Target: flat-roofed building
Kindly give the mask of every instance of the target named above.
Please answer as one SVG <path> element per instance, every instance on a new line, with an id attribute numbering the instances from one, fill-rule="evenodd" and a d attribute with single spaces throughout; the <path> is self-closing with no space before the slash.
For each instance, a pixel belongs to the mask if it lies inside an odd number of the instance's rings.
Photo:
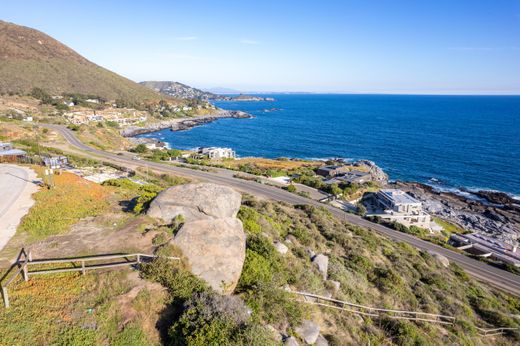
<path id="1" fill-rule="evenodd" d="M 403 191 L 396 189 L 383 189 L 375 194 L 375 205 L 371 209 L 373 210 L 366 215 L 376 216 L 389 221 L 394 221 L 402 224 L 408 227 L 414 226 L 431 230 L 431 216 L 422 210 L 422 203 Z"/>
<path id="2" fill-rule="evenodd" d="M 232 158 L 236 158 L 236 156 L 235 152 L 231 148 L 211 147 L 205 147 L 203 148 L 199 148 L 198 150 L 198 154 L 206 157 L 210 159 L 219 159 Z"/>
<path id="3" fill-rule="evenodd" d="M 0 162 L 15 162 L 22 158 L 26 157 L 27 153 L 24 151 L 19 149 L 15 149 L 11 143 L 5 142 L 0 142 Z"/>
<path id="4" fill-rule="evenodd" d="M 350 167 L 345 165 L 329 165 L 331 166 L 326 166 L 320 167 L 316 170 L 316 174 L 327 178 L 328 177 L 334 177 L 345 173 L 350 171 Z"/>
<path id="5" fill-rule="evenodd" d="M 469 234 L 454 234 L 450 236 L 449 244 L 454 246 L 460 249 L 482 257 L 488 257 L 498 261 L 520 267 L 520 251 L 516 242 L 514 245 L 477 233 L 473 233 Z"/>

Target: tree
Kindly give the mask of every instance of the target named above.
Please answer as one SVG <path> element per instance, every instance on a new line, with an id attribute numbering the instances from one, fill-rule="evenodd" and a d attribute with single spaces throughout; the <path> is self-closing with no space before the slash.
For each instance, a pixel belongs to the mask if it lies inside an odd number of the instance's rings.
<path id="1" fill-rule="evenodd" d="M 365 206 L 364 206 L 361 202 L 357 204 L 357 209 L 356 213 L 361 216 L 362 216 L 366 215 L 367 211 Z"/>
<path id="2" fill-rule="evenodd" d="M 138 145 L 132 150 L 136 153 L 141 153 L 139 154 L 145 153 L 149 150 L 148 149 L 145 144 L 140 144 Z"/>

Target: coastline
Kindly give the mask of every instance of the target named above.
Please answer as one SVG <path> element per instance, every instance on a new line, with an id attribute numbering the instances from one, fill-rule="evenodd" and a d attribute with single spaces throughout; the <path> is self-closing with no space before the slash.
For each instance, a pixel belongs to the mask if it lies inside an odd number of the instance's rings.
<path id="1" fill-rule="evenodd" d="M 232 110 L 219 110 L 215 113 L 206 115 L 171 119 L 147 125 L 143 127 L 134 126 L 130 126 L 123 129 L 120 132 L 123 137 L 133 137 L 142 134 L 155 132 L 169 128 L 173 131 L 179 131 L 188 130 L 194 127 L 202 125 L 221 119 L 227 118 L 246 119 L 253 118 L 253 116 L 247 112 Z"/>

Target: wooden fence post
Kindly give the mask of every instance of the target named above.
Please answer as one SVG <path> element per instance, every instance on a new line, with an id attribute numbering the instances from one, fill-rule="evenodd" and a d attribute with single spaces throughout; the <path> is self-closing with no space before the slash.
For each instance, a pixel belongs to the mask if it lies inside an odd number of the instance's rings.
<path id="1" fill-rule="evenodd" d="M 85 261 L 81 261 L 82 271 L 82 275 L 85 275 Z"/>
<path id="2" fill-rule="evenodd" d="M 27 264 L 27 258 L 25 262 L 22 266 L 22 273 L 24 281 L 27 282 L 29 278 L 29 276 Z"/>
<path id="3" fill-rule="evenodd" d="M 136 259 L 137 263 L 141 263 L 140 257 L 140 253 L 139 255 L 138 253 Z"/>
<path id="4" fill-rule="evenodd" d="M 2 286 L 2 293 L 4 304 L 5 307 L 8 308 L 10 307 L 9 299 L 8 295 L 7 288 Z"/>

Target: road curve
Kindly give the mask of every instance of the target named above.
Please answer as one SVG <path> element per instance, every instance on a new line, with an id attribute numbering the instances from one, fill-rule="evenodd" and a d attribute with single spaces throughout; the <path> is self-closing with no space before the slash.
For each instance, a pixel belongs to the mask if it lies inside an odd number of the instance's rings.
<path id="1" fill-rule="evenodd" d="M 419 249 L 437 253 L 443 255 L 452 262 L 456 263 L 476 279 L 513 294 L 520 296 L 520 276 L 502 270 L 459 253 L 420 239 L 411 235 L 393 230 L 387 227 L 366 220 L 356 215 L 350 214 L 336 208 L 286 191 L 275 187 L 232 177 L 236 172 L 223 169 L 213 169 L 209 171 L 203 171 L 169 165 L 170 164 L 145 161 L 137 162 L 126 156 L 119 156 L 115 154 L 95 149 L 84 144 L 76 138 L 73 132 L 64 126 L 45 124 L 44 126 L 60 132 L 69 144 L 81 150 L 122 165 L 133 167 L 144 165 L 156 171 L 190 177 L 230 186 L 246 193 L 292 204 L 307 204 L 326 208 L 337 217 L 355 225 L 370 229 L 388 237 L 395 241 L 405 242 Z"/>

